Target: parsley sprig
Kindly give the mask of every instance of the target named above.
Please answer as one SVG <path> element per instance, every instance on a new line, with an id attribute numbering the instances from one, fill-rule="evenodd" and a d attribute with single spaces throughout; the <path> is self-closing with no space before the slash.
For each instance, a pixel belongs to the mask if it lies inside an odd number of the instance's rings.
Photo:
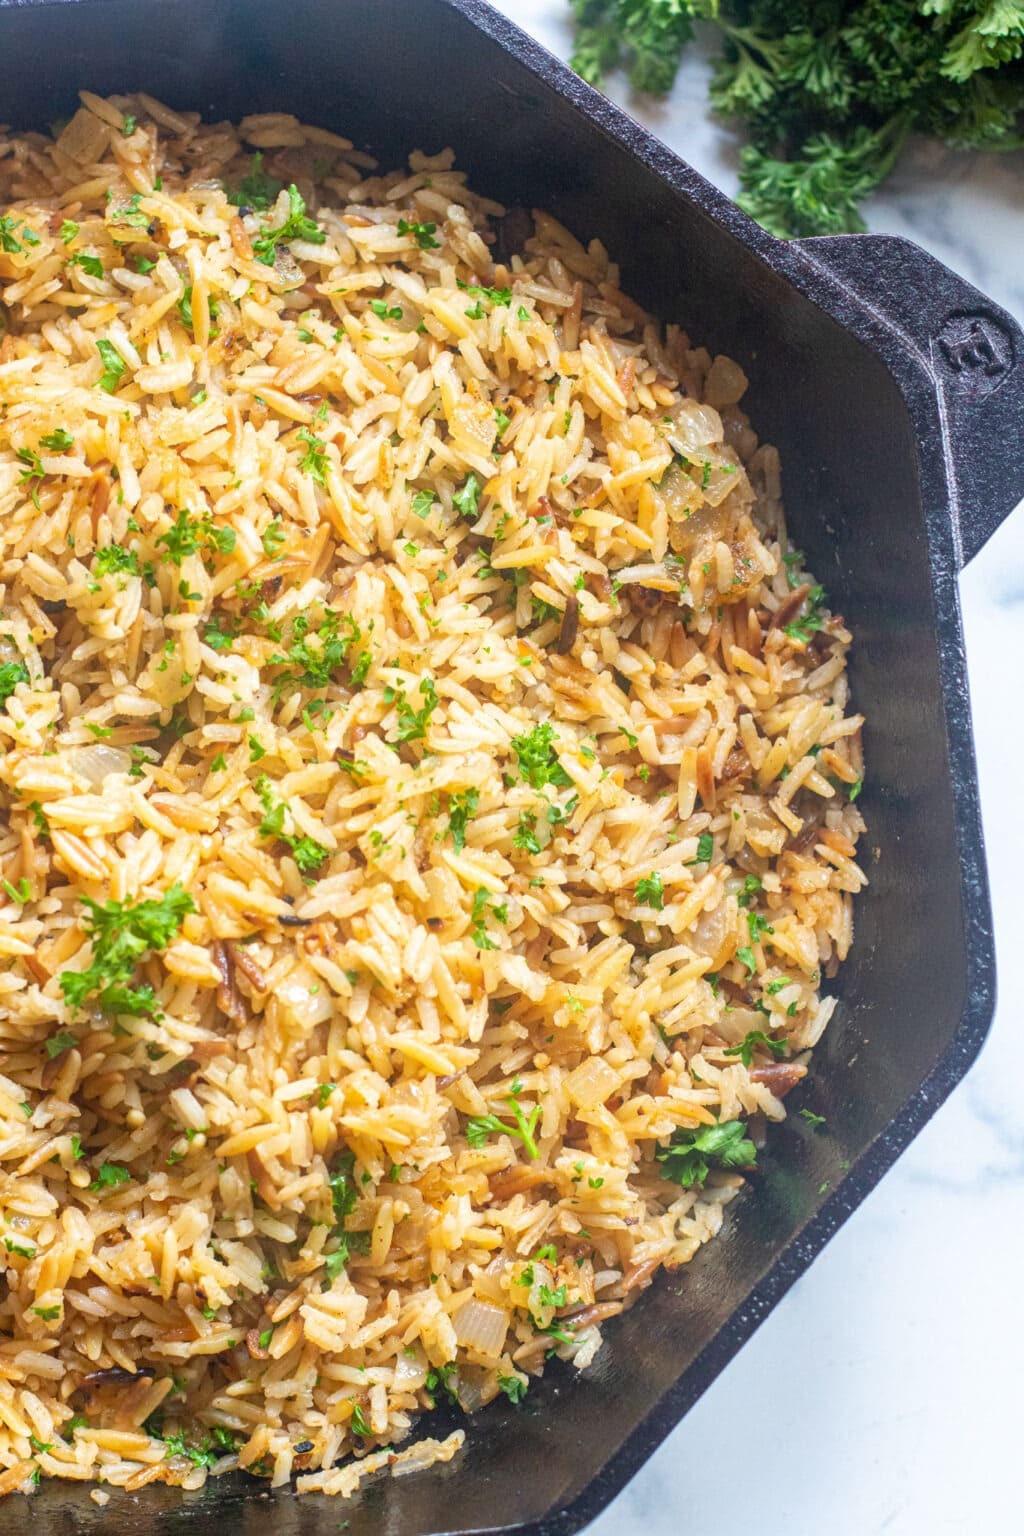
<path id="1" fill-rule="evenodd" d="M 642 91 L 667 92 L 698 18 L 716 25 L 722 44 L 710 91 L 714 108 L 743 122 L 750 138 L 740 157 L 741 204 L 773 232 L 786 235 L 838 233 L 864 228 L 858 204 L 891 170 L 910 133 L 925 132 L 957 146 L 1007 150 L 1023 143 L 1024 109 L 1020 78 L 1024 28 L 1017 0 L 784 0 L 569 0 L 576 17 L 575 68 L 594 84 L 619 63 L 626 62 L 633 85 Z"/>
<path id="2" fill-rule="evenodd" d="M 540 1155 L 534 1135 L 541 1113 L 541 1105 L 536 1105 L 527 1116 L 518 1101 L 524 1088 L 517 1077 L 511 1086 L 507 1110 L 513 1115 L 515 1124 L 511 1125 L 492 1114 L 471 1118 L 466 1124 L 466 1140 L 473 1149 L 480 1149 L 490 1134 L 506 1134 L 521 1140 L 529 1160 L 536 1160 Z"/>

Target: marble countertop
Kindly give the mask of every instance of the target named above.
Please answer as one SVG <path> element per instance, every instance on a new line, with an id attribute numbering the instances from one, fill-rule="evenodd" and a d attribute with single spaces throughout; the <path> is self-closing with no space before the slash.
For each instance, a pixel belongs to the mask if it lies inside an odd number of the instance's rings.
<path id="1" fill-rule="evenodd" d="M 1019 823 L 1008 836 L 997 821 L 1019 791 L 1024 729 L 1006 710 L 1002 694 L 1014 645 L 1024 644 L 1024 502 L 960 578 L 996 935 L 1000 998 L 993 1030 L 978 1063 L 893 1169 L 634 1480 L 592 1526 L 587 1536 L 674 1536 L 683 1529 L 723 1536 L 819 1536 L 974 1536 L 988 1528 L 1019 1529 L 1017 1376 L 1023 1360 L 1016 1267 L 1024 1258 L 1024 1120 L 1012 1086 L 1024 1072 L 1024 979 L 1011 962 L 1019 928 L 1021 836 Z M 870 228 L 913 238 L 1024 321 L 1024 154 L 955 154 L 923 142 L 914 146 L 865 211 Z M 610 94 L 708 178 L 730 193 L 736 192 L 735 139 L 729 127 L 712 119 L 706 103 L 707 59 L 697 52 L 686 63 L 669 102 L 634 96 L 619 78 Z M 564 59 L 571 47 L 567 0 L 496 0 L 497 7 Z M 718 1479 L 727 1459 L 771 1475 Z"/>

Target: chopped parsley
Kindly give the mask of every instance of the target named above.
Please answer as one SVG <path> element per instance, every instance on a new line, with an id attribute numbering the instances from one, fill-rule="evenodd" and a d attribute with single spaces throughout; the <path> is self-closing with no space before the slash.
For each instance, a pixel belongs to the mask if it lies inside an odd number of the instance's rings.
<path id="1" fill-rule="evenodd" d="M 36 1257 L 36 1247 L 29 1247 L 10 1238 L 5 1237 L 3 1240 L 6 1251 L 30 1260 Z"/>
<path id="2" fill-rule="evenodd" d="M 435 682 L 429 677 L 424 677 L 419 683 L 419 692 L 426 701 L 418 711 L 409 703 L 404 693 L 389 686 L 384 687 L 383 694 L 386 703 L 395 702 L 398 716 L 397 741 L 404 742 L 424 739 L 429 721 L 439 702 Z"/>
<path id="3" fill-rule="evenodd" d="M 421 519 L 425 519 L 429 514 L 430 510 L 437 500 L 436 494 L 429 490 L 415 492 L 412 502 L 412 510 L 414 515 Z"/>
<path id="4" fill-rule="evenodd" d="M 568 774 L 559 761 L 553 744 L 556 738 L 553 726 L 548 722 L 541 722 L 528 733 L 514 738 L 510 743 L 515 754 L 521 778 L 535 789 L 540 789 L 546 785 L 565 787 L 570 786 L 572 782 Z"/>
<path id="5" fill-rule="evenodd" d="M 101 279 L 104 275 L 103 263 L 99 257 L 79 252 L 71 256 L 67 262 L 68 267 L 79 266 L 87 275 Z"/>
<path id="6" fill-rule="evenodd" d="M 62 1030 L 45 1041 L 45 1049 L 48 1058 L 52 1060 L 68 1050 L 78 1045 L 77 1037 L 69 1031 Z"/>
<path id="7" fill-rule="evenodd" d="M 96 1177 L 88 1187 L 92 1192 L 101 1192 L 116 1188 L 125 1183 L 131 1181 L 132 1176 L 128 1168 L 112 1163 L 104 1162 L 99 1166 Z"/>
<path id="8" fill-rule="evenodd" d="M 16 688 L 21 684 L 28 684 L 30 680 L 28 669 L 20 662 L 7 662 L 0 665 L 0 706 L 5 705 L 7 700 L 14 694 Z"/>
<path id="9" fill-rule="evenodd" d="M 742 1042 L 723 1051 L 724 1055 L 728 1057 L 739 1056 L 744 1067 L 749 1069 L 752 1064 L 754 1050 L 758 1045 L 770 1051 L 777 1059 L 785 1056 L 787 1052 L 787 1042 L 774 1040 L 761 1030 L 749 1031 Z"/>
<path id="10" fill-rule="evenodd" d="M 826 1117 L 815 1113 L 807 1108 L 800 1108 L 799 1114 L 809 1125 L 812 1129 L 816 1129 L 826 1124 Z"/>
<path id="11" fill-rule="evenodd" d="M 421 250 L 440 249 L 440 242 L 434 238 L 437 226 L 435 222 L 413 222 L 400 218 L 398 222 L 397 231 L 399 236 L 412 235 Z"/>
<path id="12" fill-rule="evenodd" d="M 470 295 L 482 299 L 487 299 L 494 305 L 507 307 L 511 304 L 512 292 L 510 288 L 485 287 L 480 285 L 463 283 L 461 280 L 457 280 L 458 287 Z"/>
<path id="13" fill-rule="evenodd" d="M 467 823 L 475 816 L 479 805 L 480 791 L 474 787 L 463 792 L 454 793 L 449 796 L 449 830 L 456 853 L 461 853 L 465 844 Z"/>
<path id="14" fill-rule="evenodd" d="M 265 211 L 273 204 L 283 187 L 281 182 L 265 173 L 262 168 L 264 157 L 262 153 L 257 152 L 253 155 L 249 173 L 239 183 L 237 188 L 227 193 L 228 201 L 236 207 L 250 207 L 257 211 Z"/>
<path id="15" fill-rule="evenodd" d="M 261 544 L 265 554 L 272 561 L 280 558 L 283 545 L 287 542 L 287 535 L 279 518 L 274 518 L 268 525 L 261 537 Z"/>
<path id="16" fill-rule="evenodd" d="M 513 838 L 513 846 L 534 855 L 542 853 L 542 847 L 536 835 L 537 814 L 523 810 L 520 814 L 517 829 Z"/>
<path id="17" fill-rule="evenodd" d="M 488 903 L 492 906 L 493 914 L 500 923 L 507 922 L 507 903 L 497 903 L 492 893 L 483 887 L 479 887 L 474 894 L 472 905 L 471 920 L 473 924 L 471 936 L 478 950 L 495 950 L 497 946 L 487 933 L 485 926 L 485 919 Z"/>
<path id="18" fill-rule="evenodd" d="M 664 890 L 662 877 L 660 873 L 656 871 L 649 875 L 639 880 L 636 886 L 636 899 L 638 904 L 648 906 L 655 910 L 663 910 L 664 904 Z"/>
<path id="19" fill-rule="evenodd" d="M 508 1398 L 514 1405 L 522 1402 L 528 1389 L 528 1382 L 523 1378 L 516 1375 L 508 1376 L 498 1375 L 497 1380 L 497 1386 Z"/>
<path id="20" fill-rule="evenodd" d="M 155 1016 L 158 1011 L 153 989 L 148 983 L 135 989 L 127 985 L 138 963 L 151 952 L 161 952 L 177 934 L 185 916 L 196 911 L 194 900 L 176 883 L 158 900 L 143 900 L 137 903 L 110 901 L 101 904 L 87 897 L 81 898 L 88 911 L 83 924 L 92 946 L 92 963 L 84 972 L 63 971 L 58 979 L 66 1003 L 80 1010 L 88 997 L 95 996 L 100 1007 L 108 1012 Z"/>
<path id="21" fill-rule="evenodd" d="M 479 514 L 479 502 L 480 486 L 475 474 L 470 474 L 461 489 L 453 495 L 453 504 L 462 516 L 470 521 L 475 521 Z"/>
<path id="22" fill-rule="evenodd" d="M 784 631 L 787 636 L 805 645 L 810 642 L 814 634 L 822 629 L 824 620 L 824 610 L 826 602 L 824 588 L 820 584 L 812 586 L 805 600 L 803 616 L 784 626 Z"/>
<path id="23" fill-rule="evenodd" d="M 208 511 L 200 518 L 194 518 L 186 508 L 178 512 L 174 525 L 156 539 L 156 545 L 165 547 L 167 552 L 166 558 L 179 567 L 187 556 L 201 551 L 206 556 L 216 551 L 223 554 L 231 554 L 236 546 L 236 535 L 233 529 L 214 525 L 212 515 Z"/>
<path id="24" fill-rule="evenodd" d="M 99 339 L 96 344 L 103 366 L 103 371 L 97 383 L 99 388 L 109 394 L 115 393 L 117 386 L 128 366 L 111 342 Z"/>
<path id="25" fill-rule="evenodd" d="M 727 1169 L 756 1165 L 756 1149 L 752 1141 L 746 1139 L 744 1121 L 734 1120 L 694 1129 L 680 1129 L 674 1132 L 668 1144 L 656 1150 L 656 1159 L 662 1163 L 662 1177 L 685 1188 L 699 1187 L 703 1185 L 712 1167 Z"/>
<path id="26" fill-rule="evenodd" d="M 286 843 L 291 850 L 297 867 L 304 876 L 312 876 L 329 856 L 330 850 L 311 837 L 286 833 L 283 829 L 286 809 L 285 803 L 275 799 L 270 782 L 266 775 L 262 775 L 255 785 L 265 812 L 259 827 L 260 835 L 267 838 L 275 838 Z"/>
<path id="27" fill-rule="evenodd" d="M 326 233 L 307 215 L 306 204 L 293 183 L 288 189 L 289 213 L 283 225 L 275 229 L 265 229 L 252 240 L 252 247 L 257 260 L 266 265 L 273 266 L 277 246 L 297 240 L 319 245 L 326 243 Z"/>
<path id="28" fill-rule="evenodd" d="M 117 543 L 112 543 L 97 550 L 93 564 L 93 575 L 97 578 L 119 573 L 134 575 L 140 575 L 140 566 L 137 552 Z"/>
<path id="29" fill-rule="evenodd" d="M 327 488 L 327 469 L 326 442 L 313 434 L 306 426 L 298 431 L 298 438 L 307 445 L 306 451 L 299 465 L 300 472 L 306 474 L 321 486 Z"/>
<path id="30" fill-rule="evenodd" d="M 289 668 L 275 681 L 274 690 L 278 698 L 289 684 L 313 690 L 324 689 L 333 681 L 337 672 L 348 662 L 352 687 L 358 687 L 364 681 L 372 660 L 371 652 L 364 651 L 350 661 L 350 651 L 362 638 L 361 628 L 350 616 L 325 607 L 319 626 L 314 626 L 307 614 L 300 614 L 293 620 L 288 650 L 271 656 L 269 665 Z"/>

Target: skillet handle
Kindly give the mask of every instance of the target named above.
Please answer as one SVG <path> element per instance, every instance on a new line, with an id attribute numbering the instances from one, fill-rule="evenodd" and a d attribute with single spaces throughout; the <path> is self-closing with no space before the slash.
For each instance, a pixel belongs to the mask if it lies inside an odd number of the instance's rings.
<path id="1" fill-rule="evenodd" d="M 1024 496 L 1024 332 L 1014 319 L 961 277 L 912 242 L 896 237 L 843 235 L 792 241 L 806 259 L 851 289 L 878 321 L 896 335 L 930 375 L 938 399 L 954 529 L 962 568 L 978 552 Z"/>

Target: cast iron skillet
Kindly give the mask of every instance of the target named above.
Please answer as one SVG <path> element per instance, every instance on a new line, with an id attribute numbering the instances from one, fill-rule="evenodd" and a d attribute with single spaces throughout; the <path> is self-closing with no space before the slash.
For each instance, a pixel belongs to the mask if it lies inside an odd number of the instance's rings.
<path id="1" fill-rule="evenodd" d="M 45 1485 L 28 1510 L 16 1496 L 0 1504 L 0 1534 L 19 1532 L 29 1518 L 36 1536 L 102 1531 L 147 1536 L 217 1531 L 220 1536 L 333 1536 L 347 1518 L 351 1535 L 426 1536 L 500 1529 L 552 1536 L 577 1530 L 607 1503 L 712 1380 L 962 1077 L 983 1042 L 995 999 L 992 943 L 955 577 L 1024 492 L 1020 431 L 1024 389 L 1024 336 L 1005 313 L 912 244 L 889 238 L 849 237 L 782 244 L 767 236 L 671 152 L 477 0 L 0 0 L 0 118 L 20 128 L 45 124 L 72 108 L 79 86 L 103 93 L 144 89 L 176 106 L 236 119 L 248 112 L 281 108 L 347 133 L 391 162 L 411 148 L 453 146 L 476 187 L 513 205 L 548 207 L 583 237 L 599 236 L 623 264 L 623 286 L 665 320 L 678 319 L 696 340 L 740 360 L 752 380 L 746 403 L 758 432 L 781 449 L 790 526 L 856 635 L 851 681 L 866 717 L 869 891 L 859 899 L 857 947 L 837 982 L 841 1003 L 799 1099 L 828 1120 L 817 1134 L 796 1116 L 773 1132 L 761 1171 L 731 1210 L 726 1232 L 678 1275 L 664 1278 L 608 1330 L 605 1348 L 582 1378 L 555 1365 L 519 1409 L 502 1401 L 468 1423 L 467 1448 L 449 1468 L 372 1486 L 349 1505 L 223 1479 L 196 1497 L 157 1487 L 96 1507 L 84 1488 Z"/>

